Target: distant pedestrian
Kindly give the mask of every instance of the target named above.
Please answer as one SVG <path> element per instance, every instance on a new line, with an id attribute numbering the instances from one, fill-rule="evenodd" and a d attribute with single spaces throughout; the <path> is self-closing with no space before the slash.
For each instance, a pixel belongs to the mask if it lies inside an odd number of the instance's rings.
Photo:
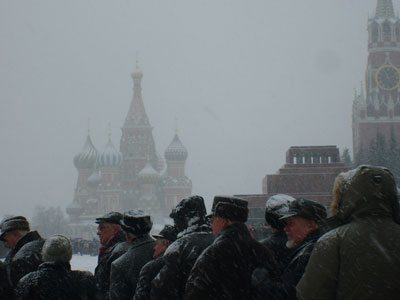
<path id="1" fill-rule="evenodd" d="M 170 225 L 166 225 L 160 233 L 152 236 L 156 239 L 154 249 L 153 260 L 147 263 L 142 269 L 140 273 L 135 295 L 134 300 L 150 300 L 151 284 L 152 281 L 159 272 L 164 265 L 163 255 L 164 253 L 170 245 L 172 243 L 176 240 L 177 236 L 177 231 L 175 227 Z"/>
<path id="2" fill-rule="evenodd" d="M 266 223 L 270 226 L 272 231 L 272 235 L 260 241 L 263 245 L 271 250 L 274 254 L 275 258 L 279 264 L 281 271 L 285 269 L 290 260 L 293 250 L 286 247 L 287 239 L 287 235 L 283 228 L 287 225 L 285 221 L 280 219 L 284 214 L 288 212 L 290 203 L 296 199 L 288 195 L 280 194 L 271 196 L 266 203 L 265 215 L 265 219 Z"/>
<path id="3" fill-rule="evenodd" d="M 110 287 L 109 295 L 111 300 L 131 300 L 135 293 L 140 271 L 144 265 L 152 259 L 154 250 L 153 249 L 155 244 L 154 240 L 150 237 L 149 233 L 152 227 L 151 217 L 140 210 L 131 210 L 123 214 L 123 218 L 120 222 L 122 228 L 125 232 L 127 241 L 130 245 L 127 252 L 114 261 L 111 266 Z"/>
<path id="4" fill-rule="evenodd" d="M 72 256 L 72 245 L 70 241 L 67 237 L 60 235 L 55 235 L 46 240 L 43 247 L 42 254 L 44 262 L 39 266 L 38 270 L 30 273 L 23 277 L 18 284 L 16 290 L 16 300 L 93 300 L 97 299 L 97 293 L 94 276 L 90 272 L 76 271 L 71 271 L 71 267 L 69 263 Z"/>
<path id="5" fill-rule="evenodd" d="M 394 300 L 400 298 L 400 221 L 398 195 L 394 177 L 388 169 L 380 167 L 368 166 L 361 166 L 356 169 L 338 175 L 334 187 L 330 223 L 337 223 L 338 227 L 331 230 L 320 238 L 315 247 L 305 272 L 297 287 L 297 297 L 301 300 L 312 300 L 329 299 L 336 300 L 365 299 L 377 299 Z"/>
<path id="6" fill-rule="evenodd" d="M 178 300 L 183 299 L 185 285 L 191 269 L 196 260 L 203 250 L 211 244 L 213 240 L 213 236 L 206 218 L 206 210 L 203 197 L 197 196 L 191 196 L 180 201 L 172 211 L 170 216 L 174 221 L 174 225 L 180 232 L 177 239 L 165 252 L 163 259 L 165 264 L 158 274 L 152 282 L 151 295 L 151 300 Z"/>
<path id="7" fill-rule="evenodd" d="M 3 219 L 0 225 L 0 240 L 4 241 L 4 246 L 10 249 L 4 263 L 7 275 L 7 281 L 0 283 L 8 291 L 12 291 L 22 277 L 30 272 L 35 271 L 42 262 L 41 254 L 41 250 L 44 243 L 44 240 L 37 231 L 30 231 L 29 223 L 25 217 L 21 216 L 10 216 Z"/>
<path id="8" fill-rule="evenodd" d="M 101 246 L 99 250 L 98 260 L 98 264 L 95 270 L 95 277 L 98 288 L 101 292 L 102 299 L 109 299 L 110 275 L 112 262 L 114 261 L 127 251 L 130 245 L 126 242 L 125 235 L 120 226 L 120 221 L 123 217 L 121 213 L 115 212 L 110 212 L 101 217 L 95 219 L 98 226 L 98 230 L 97 234 L 100 238 Z"/>
<path id="9" fill-rule="evenodd" d="M 252 274 L 255 269 L 259 268 L 265 269 L 272 280 L 279 275 L 279 268 L 271 252 L 258 242 L 253 239 L 245 223 L 248 217 L 248 205 L 247 201 L 236 197 L 215 196 L 213 206 L 213 221 L 212 228 L 213 232 L 216 237 L 212 245 L 207 248 L 201 255 L 196 262 L 187 281 L 184 300 L 249 300 L 253 299 L 254 293 L 252 285 Z"/>

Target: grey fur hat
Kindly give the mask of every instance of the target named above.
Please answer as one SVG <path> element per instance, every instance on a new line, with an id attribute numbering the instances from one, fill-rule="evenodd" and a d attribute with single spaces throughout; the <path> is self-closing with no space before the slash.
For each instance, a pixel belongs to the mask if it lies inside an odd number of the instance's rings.
<path id="1" fill-rule="evenodd" d="M 44 244 L 42 250 L 42 255 L 43 261 L 47 262 L 48 261 L 63 262 L 67 263 L 71 260 L 73 251 L 71 241 L 66 237 L 62 235 L 54 235 L 47 239 Z"/>
<path id="2" fill-rule="evenodd" d="M 30 228 L 29 223 L 25 217 L 23 216 L 8 216 L 3 219 L 0 224 L 0 240 L 3 240 L 4 236 L 4 234 L 10 231 L 17 230 L 21 230 L 30 231 Z"/>

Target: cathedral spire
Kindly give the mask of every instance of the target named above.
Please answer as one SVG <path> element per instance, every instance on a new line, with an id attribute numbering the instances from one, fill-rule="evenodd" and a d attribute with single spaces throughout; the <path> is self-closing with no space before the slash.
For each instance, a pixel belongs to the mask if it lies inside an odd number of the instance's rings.
<path id="1" fill-rule="evenodd" d="M 375 17 L 378 18 L 395 18 L 395 14 L 394 12 L 392 0 L 378 0 L 377 3 L 376 13 Z"/>
<path id="2" fill-rule="evenodd" d="M 139 64 L 136 60 L 136 70 L 131 75 L 134 82 L 134 93 L 127 116 L 125 120 L 125 127 L 135 127 L 150 126 L 149 122 L 142 99 L 141 82 L 143 76 L 143 72 L 139 68 Z"/>

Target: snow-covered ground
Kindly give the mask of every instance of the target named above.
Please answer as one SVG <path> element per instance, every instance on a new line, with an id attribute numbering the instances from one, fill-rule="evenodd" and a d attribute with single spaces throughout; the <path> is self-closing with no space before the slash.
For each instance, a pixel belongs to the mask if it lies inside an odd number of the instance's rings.
<path id="1" fill-rule="evenodd" d="M 97 256 L 83 255 L 74 254 L 71 260 L 71 269 L 74 270 L 78 270 L 89 271 L 93 273 L 94 273 L 95 268 L 97 265 Z"/>

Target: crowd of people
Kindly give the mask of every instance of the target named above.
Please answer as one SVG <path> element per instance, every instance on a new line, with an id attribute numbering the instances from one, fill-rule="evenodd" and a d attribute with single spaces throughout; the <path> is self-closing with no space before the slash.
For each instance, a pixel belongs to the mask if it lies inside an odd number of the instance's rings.
<path id="1" fill-rule="evenodd" d="M 96 219 L 101 246 L 98 252 L 98 264 L 94 273 L 71 270 L 72 245 L 70 239 L 61 235 L 56 235 L 44 240 L 37 231 L 31 231 L 27 218 L 20 216 L 6 217 L 0 225 L 0 238 L 10 250 L 4 262 L 0 264 L 0 299 L 35 299 L 164 300 L 203 300 L 207 299 L 258 300 L 385 299 L 400 299 L 400 214 L 396 183 L 390 171 L 383 167 L 361 166 L 356 169 L 338 175 L 335 181 L 329 218 L 324 206 L 311 200 L 283 195 L 275 195 L 268 199 L 265 210 L 265 221 L 271 228 L 272 234 L 258 242 L 246 225 L 249 210 L 247 201 L 233 196 L 215 196 L 211 211 L 208 215 L 202 196 L 192 196 L 181 200 L 172 211 L 170 215 L 174 225 L 167 225 L 156 235 L 151 236 L 152 223 L 151 216 L 140 210 L 133 210 L 122 213 L 110 212 Z"/>

